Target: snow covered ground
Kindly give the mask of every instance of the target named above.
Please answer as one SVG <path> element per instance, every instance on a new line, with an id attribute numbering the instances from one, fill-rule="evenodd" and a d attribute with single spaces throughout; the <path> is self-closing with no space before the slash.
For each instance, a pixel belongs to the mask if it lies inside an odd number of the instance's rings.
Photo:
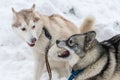
<path id="1" fill-rule="evenodd" d="M 36 5 L 36 11 L 37 9 L 40 13 L 50 15 L 54 13 L 57 13 L 62 15 L 73 22 L 78 26 L 82 23 L 83 20 L 86 16 L 91 15 L 95 17 L 96 19 L 94 30 L 97 31 L 97 37 L 100 41 L 106 39 L 110 38 L 112 36 L 120 33 L 120 0 L 0 0 L 0 80 L 32 80 L 33 76 L 33 68 L 34 62 L 31 50 L 29 48 L 26 43 L 25 43 L 13 32 L 11 28 L 12 14 L 11 8 L 13 7 L 18 11 L 24 8 L 30 8 L 34 2 Z M 53 74 L 54 80 L 67 80 L 65 78 L 59 79 L 57 77 L 57 75 L 54 71 L 54 76 Z M 43 80 L 47 80 L 46 75 L 48 74 L 46 73 L 45 72 L 41 78 Z"/>

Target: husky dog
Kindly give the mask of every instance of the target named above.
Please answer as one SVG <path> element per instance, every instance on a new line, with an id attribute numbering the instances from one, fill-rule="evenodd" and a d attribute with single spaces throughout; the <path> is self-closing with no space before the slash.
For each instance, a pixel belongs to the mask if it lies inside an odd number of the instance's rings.
<path id="1" fill-rule="evenodd" d="M 48 45 L 49 41 L 51 42 L 50 48 L 55 50 L 58 50 L 60 49 L 62 53 L 62 50 L 56 46 L 55 41 L 58 39 L 65 39 L 69 37 L 71 35 L 76 33 L 80 33 L 80 29 L 79 29 L 71 22 L 65 19 L 61 16 L 59 15 L 55 15 L 55 14 L 51 16 L 42 15 L 35 11 L 35 5 L 33 5 L 32 8 L 28 9 L 24 9 L 18 12 L 13 8 L 12 9 L 13 15 L 13 19 L 12 28 L 16 34 L 18 34 L 32 49 L 34 53 L 35 59 L 35 73 L 34 80 L 39 80 L 41 75 L 45 70 L 46 72 L 45 61 L 45 51 Z M 54 60 L 53 57 L 55 56 L 48 56 L 50 64 L 52 70 L 56 70 L 58 73 L 60 77 L 65 76 L 67 76 L 69 72 L 67 68 L 66 67 L 66 62 L 58 61 Z M 85 22 L 90 22 L 90 24 L 89 25 L 83 24 L 81 28 L 84 30 L 88 31 L 92 28 L 90 27 L 94 24 L 91 24 L 95 21 L 91 18 L 92 19 L 88 18 Z M 51 55 L 52 51 L 51 53 L 47 53 L 50 55 Z M 83 27 L 88 27 L 84 29 Z M 56 51 L 56 52 L 54 51 L 56 53 L 58 52 Z M 52 47 L 53 46 L 55 47 Z"/>
<path id="2" fill-rule="evenodd" d="M 81 34 L 77 34 L 73 35 L 66 40 L 57 40 L 56 43 L 58 47 L 64 49 L 64 52 L 58 54 L 58 57 L 65 61 L 69 63 L 69 65 L 73 67 L 72 70 L 72 72 L 68 80 L 74 80 L 72 79 L 79 80 L 120 80 L 120 47 L 120 35 L 118 35 L 108 40 L 102 42 L 98 42 L 98 40 L 94 37 L 96 37 L 96 33 L 93 31 L 89 31 L 89 32 Z"/>

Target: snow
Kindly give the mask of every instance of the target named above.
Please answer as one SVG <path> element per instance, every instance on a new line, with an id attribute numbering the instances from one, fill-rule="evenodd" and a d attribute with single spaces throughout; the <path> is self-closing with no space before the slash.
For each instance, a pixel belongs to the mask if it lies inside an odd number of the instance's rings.
<path id="1" fill-rule="evenodd" d="M 36 5 L 36 10 L 40 12 L 42 14 L 50 15 L 54 13 L 60 14 L 61 15 L 73 22 L 79 27 L 81 24 L 84 18 L 89 15 L 94 16 L 96 19 L 95 25 L 93 29 L 97 32 L 97 39 L 100 41 L 107 39 L 115 35 L 120 33 L 120 0 L 76 0 L 10 0 L 0 0 L 0 44 L 0 80 L 33 80 L 33 73 L 34 61 L 32 52 L 26 43 L 25 43 L 13 32 L 11 28 L 12 14 L 11 8 L 13 7 L 18 11 L 24 8 L 30 8 L 34 2 Z M 58 75 L 54 70 L 53 72 L 53 80 L 67 80 L 67 79 L 63 77 L 64 78 L 59 79 L 58 76 Z M 48 80 L 47 73 L 44 73 L 41 78 L 41 80 Z"/>

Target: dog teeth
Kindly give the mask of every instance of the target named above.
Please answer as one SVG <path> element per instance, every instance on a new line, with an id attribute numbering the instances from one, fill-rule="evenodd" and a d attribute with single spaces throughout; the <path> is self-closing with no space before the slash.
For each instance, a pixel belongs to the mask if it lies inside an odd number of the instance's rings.
<path id="1" fill-rule="evenodd" d="M 65 51 L 66 50 L 63 50 L 59 52 L 58 55 L 59 56 L 63 55 Z"/>
<path id="2" fill-rule="evenodd" d="M 59 53 L 58 56 L 61 56 L 63 54 Z"/>

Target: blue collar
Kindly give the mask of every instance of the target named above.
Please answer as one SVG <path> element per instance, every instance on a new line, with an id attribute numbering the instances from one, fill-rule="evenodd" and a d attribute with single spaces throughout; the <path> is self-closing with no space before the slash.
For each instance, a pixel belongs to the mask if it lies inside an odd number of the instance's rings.
<path id="1" fill-rule="evenodd" d="M 71 75 L 69 76 L 68 80 L 72 80 L 76 77 L 82 72 L 83 72 L 85 68 L 82 69 L 74 70 L 71 71 Z"/>

